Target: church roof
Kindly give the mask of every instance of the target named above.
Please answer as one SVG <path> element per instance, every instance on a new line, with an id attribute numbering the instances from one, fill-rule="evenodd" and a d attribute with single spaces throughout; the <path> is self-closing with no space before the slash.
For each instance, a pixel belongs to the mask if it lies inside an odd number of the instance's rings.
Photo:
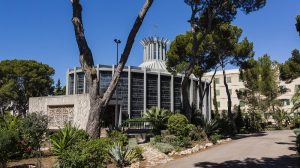
<path id="1" fill-rule="evenodd" d="M 138 66 L 142 68 L 153 69 L 157 69 L 167 71 L 167 70 L 166 66 L 165 61 L 159 60 L 153 60 L 144 62 L 140 65 Z"/>

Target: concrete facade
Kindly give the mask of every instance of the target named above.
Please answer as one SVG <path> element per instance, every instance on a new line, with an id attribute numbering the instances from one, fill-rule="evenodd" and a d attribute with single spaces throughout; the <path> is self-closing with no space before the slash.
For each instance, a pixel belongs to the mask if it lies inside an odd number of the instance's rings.
<path id="1" fill-rule="evenodd" d="M 90 107 L 90 103 L 88 94 L 83 94 L 79 95 L 58 96 L 40 97 L 33 97 L 29 99 L 29 113 L 37 112 L 48 116 L 49 120 L 49 126 L 48 124 L 49 129 L 58 129 L 64 126 L 64 123 L 69 122 L 78 127 L 82 129 L 86 129 L 88 118 L 89 111 Z"/>
<path id="2" fill-rule="evenodd" d="M 101 121 L 104 126 L 120 126 L 124 120 L 131 118 L 141 118 L 146 110 L 152 107 L 157 107 L 167 109 L 173 112 L 177 112 L 182 111 L 182 104 L 181 83 L 183 79 L 183 74 L 175 74 L 168 72 L 165 64 L 166 58 L 166 48 L 169 40 L 156 37 L 149 37 L 141 41 L 144 48 L 144 61 L 139 67 L 133 66 L 125 66 L 122 72 L 115 92 L 110 101 L 106 112 L 103 116 L 103 121 Z M 60 112 L 63 120 L 58 117 L 52 120 L 58 120 L 52 124 L 54 129 L 62 125 L 62 121 L 74 120 L 74 124 L 82 128 L 86 128 L 89 110 L 88 90 L 86 82 L 85 75 L 80 67 L 75 67 L 67 70 L 66 79 L 66 96 L 33 98 L 30 99 L 30 112 L 40 112 L 52 116 L 60 116 Z M 206 118 L 211 119 L 211 114 L 210 89 L 208 89 L 206 95 L 203 107 L 199 107 L 199 85 L 206 86 L 205 81 L 200 81 L 192 75 L 190 78 L 189 93 L 190 104 L 195 106 L 198 109 L 202 108 L 203 114 Z M 99 64 L 95 66 L 99 80 L 99 88 L 100 96 L 103 96 L 112 78 L 116 65 L 101 65 Z M 72 115 L 67 114 L 72 112 Z"/>

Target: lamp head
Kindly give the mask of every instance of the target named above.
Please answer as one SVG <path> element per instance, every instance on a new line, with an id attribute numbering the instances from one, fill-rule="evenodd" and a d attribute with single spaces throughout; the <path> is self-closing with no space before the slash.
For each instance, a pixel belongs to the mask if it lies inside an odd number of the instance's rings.
<path id="1" fill-rule="evenodd" d="M 118 39 L 114 39 L 114 42 L 118 44 L 122 42 Z"/>

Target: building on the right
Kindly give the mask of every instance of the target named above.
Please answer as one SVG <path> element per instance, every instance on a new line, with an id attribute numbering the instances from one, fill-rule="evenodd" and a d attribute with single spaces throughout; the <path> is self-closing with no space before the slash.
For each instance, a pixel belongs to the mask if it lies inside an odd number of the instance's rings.
<path id="1" fill-rule="evenodd" d="M 226 70 L 227 82 L 231 95 L 232 103 L 232 111 L 234 107 L 239 105 L 243 108 L 245 108 L 245 104 L 241 101 L 238 98 L 236 90 L 241 90 L 245 88 L 243 81 L 240 78 L 240 73 L 239 69 L 229 69 L 231 70 Z M 298 79 L 294 79 L 291 83 L 287 83 L 284 81 L 279 81 L 279 86 L 286 89 L 288 91 L 276 98 L 282 102 L 282 106 L 281 108 L 290 113 L 293 107 L 292 98 L 295 93 L 300 86 L 300 78 L 296 78 Z M 224 81 L 223 72 L 221 71 L 217 71 L 214 78 L 216 85 L 216 93 L 218 109 L 220 111 L 227 111 L 227 98 L 226 89 L 224 85 Z M 204 75 L 203 79 L 207 81 L 210 81 L 212 76 L 213 76 L 214 72 L 209 72 Z M 211 94 L 212 94 L 211 98 L 213 99 L 215 92 L 214 94 L 213 82 L 211 85 Z M 215 110 L 214 106 L 212 106 L 212 110 L 214 111 Z"/>

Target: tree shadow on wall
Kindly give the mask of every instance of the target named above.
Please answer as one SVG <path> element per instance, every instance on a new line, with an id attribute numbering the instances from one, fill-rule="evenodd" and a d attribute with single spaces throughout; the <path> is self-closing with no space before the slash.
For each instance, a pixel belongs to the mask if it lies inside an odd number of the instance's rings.
<path id="1" fill-rule="evenodd" d="M 300 168 L 300 157 L 296 155 L 292 155 L 288 156 L 289 155 L 285 155 L 277 158 L 261 158 L 263 159 L 248 158 L 244 160 L 232 160 L 221 163 L 205 162 L 203 162 L 195 163 L 194 167 L 209 168 Z"/>

